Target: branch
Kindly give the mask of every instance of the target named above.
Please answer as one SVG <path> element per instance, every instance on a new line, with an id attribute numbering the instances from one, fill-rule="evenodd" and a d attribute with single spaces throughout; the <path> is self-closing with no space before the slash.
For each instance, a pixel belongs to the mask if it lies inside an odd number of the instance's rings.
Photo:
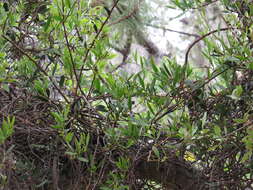
<path id="1" fill-rule="evenodd" d="M 179 106 L 179 102 L 178 104 L 174 104 L 168 107 L 166 111 L 162 114 L 159 116 L 158 115 L 166 108 L 163 108 L 157 112 L 156 116 L 152 119 L 151 124 L 153 124 L 160 120 L 161 119 L 166 115 L 169 115 L 167 114 L 174 112 Z"/>
<path id="2" fill-rule="evenodd" d="M 236 29 L 232 27 L 227 27 L 225 28 L 217 29 L 210 32 L 206 34 L 205 34 L 197 39 L 191 44 L 190 45 L 187 49 L 185 56 L 185 59 L 183 67 L 184 71 L 185 71 L 188 65 L 188 62 L 189 54 L 191 50 L 194 46 L 195 45 L 206 37 L 213 34 L 217 32 L 224 31 L 232 29 Z M 183 80 L 183 82 L 185 78 L 185 74 Z"/>
<path id="3" fill-rule="evenodd" d="M 159 50 L 158 48 L 153 42 L 146 38 L 144 33 L 140 29 L 136 28 L 134 34 L 137 41 L 137 42 L 145 48 L 146 48 L 147 52 L 152 55 L 159 55 Z"/>
<path id="4" fill-rule="evenodd" d="M 54 81 L 52 77 L 48 75 L 48 73 L 42 68 L 40 64 L 27 53 L 14 42 L 4 35 L 2 35 L 3 38 L 9 42 L 16 48 L 31 61 L 35 64 L 39 71 L 49 78 L 51 81 L 53 85 L 61 95 L 68 104 L 69 102 L 69 100 L 67 98 L 57 85 Z"/>
<path id="5" fill-rule="evenodd" d="M 155 28 L 160 29 L 171 32 L 178 33 L 184 35 L 191 36 L 199 38 L 200 36 L 197 34 L 193 34 L 184 32 L 171 29 L 160 26 L 158 26 L 146 23 L 148 24 L 145 25 L 151 27 Z"/>
<path id="6" fill-rule="evenodd" d="M 95 44 L 95 43 L 102 31 L 105 26 L 109 20 L 111 16 L 114 9 L 117 5 L 120 0 L 117 0 L 112 7 L 108 13 L 108 15 L 106 19 L 102 24 L 96 35 L 93 40 L 91 44 L 87 50 L 84 57 L 83 62 L 85 63 L 87 61 L 88 57 L 89 54 L 91 50 Z M 81 76 L 83 71 L 84 71 L 84 66 L 85 64 L 83 64 L 81 68 L 80 73 L 78 77 L 78 81 L 80 81 Z"/>
<path id="7" fill-rule="evenodd" d="M 115 72 L 117 70 L 126 63 L 126 61 L 129 55 L 132 43 L 132 35 L 133 35 L 131 31 L 132 30 L 129 30 L 126 42 L 123 48 L 121 49 L 117 47 L 113 47 L 114 49 L 122 54 L 123 58 L 120 64 L 114 69 L 109 73 L 111 73 Z"/>
<path id="8" fill-rule="evenodd" d="M 144 0 L 140 0 L 139 2 L 135 4 L 134 8 L 129 14 L 122 17 L 115 21 L 111 23 L 109 23 L 109 26 L 117 24 L 131 17 L 135 14 L 136 14 L 139 8 L 139 4 L 142 3 L 140 2 Z"/>
<path id="9" fill-rule="evenodd" d="M 72 53 L 70 46 L 69 40 L 68 37 L 66 28 L 65 23 L 66 19 L 67 21 L 68 15 L 67 15 L 65 19 L 65 16 L 62 12 L 62 15 L 61 15 L 63 19 L 62 25 L 64 33 L 64 36 L 66 43 L 70 58 L 72 67 L 74 74 L 76 82 L 76 87 L 74 83 L 73 84 L 73 88 L 75 89 L 72 89 L 74 93 L 74 95 L 77 95 L 77 93 L 78 87 L 79 89 L 83 96 L 84 95 L 85 95 L 80 85 L 80 81 L 78 77 L 77 71 L 75 65 Z M 62 1 L 63 9 L 63 13 L 64 11 L 64 4 L 63 0 Z M 74 5 L 76 3 L 75 1 Z"/>
<path id="10" fill-rule="evenodd" d="M 219 0 L 213 0 L 215 1 L 206 2 L 201 5 L 197 7 L 193 7 L 192 9 L 199 9 L 209 6 L 209 5 L 214 3 L 218 1 Z"/>

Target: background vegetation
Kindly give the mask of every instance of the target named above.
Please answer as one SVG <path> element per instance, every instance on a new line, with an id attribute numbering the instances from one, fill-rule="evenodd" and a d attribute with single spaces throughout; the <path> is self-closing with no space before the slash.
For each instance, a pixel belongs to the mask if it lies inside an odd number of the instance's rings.
<path id="1" fill-rule="evenodd" d="M 144 0 L 134 1 L 115 0 L 111 1 L 46 0 L 0 1 L 0 121 L 1 125 L 0 134 L 0 171 L 1 189 L 100 189 L 104 190 L 143 189 L 251 189 L 253 181 L 253 167 L 252 163 L 253 139 L 252 117 L 253 63 L 252 55 L 253 37 L 252 28 L 253 4 L 247 0 L 230 1 L 226 0 L 182 0 L 172 0 L 161 4 L 169 9 L 178 9 L 184 14 L 191 11 L 198 14 L 199 24 L 197 34 L 183 33 L 194 38 L 184 55 L 184 61 L 180 62 L 171 54 L 161 52 L 158 46 L 145 33 L 147 23 L 151 23 L 155 19 L 148 11 L 151 5 Z M 192 48 L 200 43 L 204 44 L 201 52 L 207 64 L 204 68 L 196 68 L 190 56 Z M 206 20 L 210 6 L 215 6 L 223 23 L 214 27 Z M 145 58 L 131 52 L 132 43 L 137 43 L 146 49 L 149 56 Z M 132 62 L 137 65 L 136 72 L 122 72 L 119 68 Z M 121 65 L 114 65 L 111 60 L 117 55 L 115 51 L 122 55 Z"/>

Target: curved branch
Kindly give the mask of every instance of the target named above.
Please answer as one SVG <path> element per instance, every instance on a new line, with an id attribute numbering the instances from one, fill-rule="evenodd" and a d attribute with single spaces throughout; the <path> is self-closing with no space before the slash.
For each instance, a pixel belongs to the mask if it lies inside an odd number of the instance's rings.
<path id="1" fill-rule="evenodd" d="M 217 29 L 212 31 L 208 33 L 203 35 L 197 39 L 192 43 L 190 45 L 187 49 L 185 56 L 184 66 L 183 66 L 186 70 L 186 68 L 188 64 L 188 62 L 189 54 L 191 50 L 194 46 L 195 45 L 206 37 L 217 32 L 224 31 L 232 29 L 236 29 L 232 27 L 227 27 L 225 28 Z"/>

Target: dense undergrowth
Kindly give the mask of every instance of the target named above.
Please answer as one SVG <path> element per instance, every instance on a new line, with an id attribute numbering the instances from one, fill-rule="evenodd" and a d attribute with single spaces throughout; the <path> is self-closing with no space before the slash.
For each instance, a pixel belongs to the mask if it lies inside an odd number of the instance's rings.
<path id="1" fill-rule="evenodd" d="M 28 1 L 0 2 L 1 45 L 0 58 L 0 116 L 1 126 L 0 135 L 1 151 L 0 177 L 2 189 L 167 189 L 244 189 L 252 185 L 252 151 L 253 147 L 252 112 L 252 36 L 251 23 L 252 5 L 242 1 L 231 4 L 227 1 L 220 1 L 221 5 L 229 14 L 227 20 L 229 26 L 208 32 L 194 41 L 185 55 L 185 63 L 180 65 L 175 59 L 166 57 L 158 64 L 151 58 L 147 59 L 136 56 L 135 60 L 141 69 L 137 74 L 119 73 L 109 61 L 114 57 L 110 47 L 109 38 L 110 29 L 107 25 L 120 1 L 115 1 L 104 10 L 103 7 L 92 7 L 85 1 L 56 0 L 54 1 Z M 203 40 L 206 46 L 204 54 L 211 64 L 206 72 L 192 67 L 187 59 L 192 46 Z M 186 3 L 173 2 L 183 10 L 199 7 L 201 2 L 196 0 Z"/>

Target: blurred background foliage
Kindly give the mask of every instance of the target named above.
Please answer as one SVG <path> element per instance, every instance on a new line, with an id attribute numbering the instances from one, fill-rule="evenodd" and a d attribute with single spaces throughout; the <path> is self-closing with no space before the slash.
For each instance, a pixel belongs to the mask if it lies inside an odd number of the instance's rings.
<path id="1" fill-rule="evenodd" d="M 159 1 L 133 0 L 90 1 L 68 0 L 14 0 L 0 2 L 0 128 L 0 183 L 2 189 L 174 189 L 252 189 L 252 153 L 253 149 L 252 110 L 253 70 L 252 49 L 252 27 L 253 3 L 248 0 L 183 0 Z M 182 26 L 181 30 L 168 28 L 175 21 Z"/>

